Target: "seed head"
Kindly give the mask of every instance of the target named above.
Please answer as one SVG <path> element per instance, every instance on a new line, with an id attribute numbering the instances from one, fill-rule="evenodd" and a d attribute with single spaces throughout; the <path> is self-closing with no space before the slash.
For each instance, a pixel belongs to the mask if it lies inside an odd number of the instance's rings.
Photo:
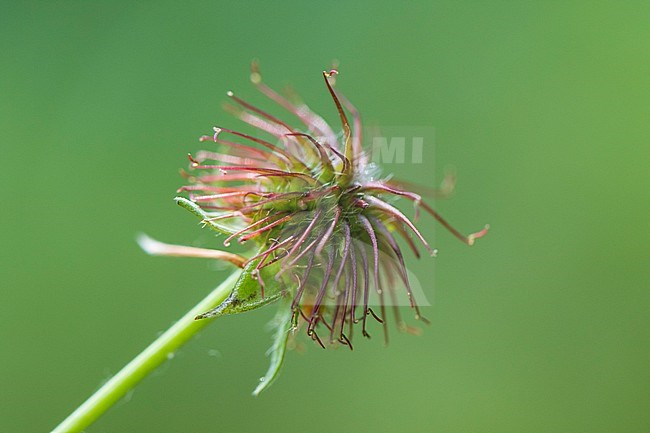
<path id="1" fill-rule="evenodd" d="M 362 128 L 359 112 L 332 84 L 338 70 L 323 72 L 322 77 L 340 118 L 342 132 L 334 128 L 302 102 L 293 101 L 270 88 L 263 81 L 258 66 L 254 62 L 250 79 L 257 89 L 296 118 L 303 126 L 297 128 L 243 100 L 231 92 L 226 93 L 232 102 L 227 109 L 241 120 L 273 139 L 266 139 L 218 126 L 213 128 L 214 134 L 201 137 L 201 141 L 219 143 L 220 149 L 202 151 L 189 156 L 190 170 L 184 174 L 190 183 L 179 190 L 190 194 L 185 205 L 201 215 L 204 223 L 225 234 L 224 247 L 235 240 L 243 244 L 255 244 L 257 249 L 253 256 L 242 261 L 242 265 L 258 283 L 262 300 L 268 284 L 281 285 L 284 298 L 289 297 L 294 327 L 304 326 L 308 336 L 322 346 L 339 343 L 351 348 L 354 325 L 360 325 L 362 335 L 368 337 L 367 319 L 372 318 L 383 324 L 386 336 L 386 305 L 393 305 L 399 328 L 409 329 L 400 318 L 394 299 L 396 287 L 403 286 L 416 318 L 423 320 L 409 281 L 398 237 L 419 257 L 417 242 L 432 255 L 436 253 L 410 219 L 393 204 L 398 198 L 414 203 L 416 221 L 420 208 L 431 215 L 457 238 L 469 245 L 487 233 L 487 228 L 466 237 L 456 230 L 417 194 L 406 190 L 401 183 L 387 178 L 377 180 L 362 145 Z M 378 299 L 379 311 L 374 311 L 370 304 L 371 295 Z M 204 318 L 218 314 L 219 308 L 198 316 Z"/>

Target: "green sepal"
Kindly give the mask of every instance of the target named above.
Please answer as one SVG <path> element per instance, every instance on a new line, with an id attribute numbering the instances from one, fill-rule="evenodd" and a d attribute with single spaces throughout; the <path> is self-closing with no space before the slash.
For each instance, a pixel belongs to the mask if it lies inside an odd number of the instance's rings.
<path id="1" fill-rule="evenodd" d="M 286 298 L 281 304 L 279 309 L 271 323 L 269 324 L 275 331 L 273 337 L 273 344 L 267 353 L 267 356 L 270 356 L 270 365 L 265 375 L 261 378 L 259 383 L 252 393 L 255 397 L 269 387 L 279 375 L 284 359 L 289 335 L 293 327 L 292 321 L 293 315 L 290 298 Z"/>
<path id="2" fill-rule="evenodd" d="M 236 314 L 256 309 L 276 301 L 283 296 L 283 292 L 282 285 L 275 278 L 280 266 L 277 262 L 262 269 L 261 276 L 264 282 L 264 296 L 263 298 L 260 284 L 258 280 L 258 276 L 254 275 L 254 271 L 260 259 L 251 262 L 245 266 L 231 293 L 227 299 L 215 308 L 197 316 L 196 319 L 202 319 L 215 317 L 226 315 Z"/>
<path id="3" fill-rule="evenodd" d="M 222 234 L 230 235 L 236 232 L 239 229 L 222 224 L 217 221 L 210 221 L 211 216 L 209 215 L 194 202 L 184 197 L 175 197 L 174 200 L 178 205 L 189 211 L 200 219 L 203 225 L 208 227 Z"/>

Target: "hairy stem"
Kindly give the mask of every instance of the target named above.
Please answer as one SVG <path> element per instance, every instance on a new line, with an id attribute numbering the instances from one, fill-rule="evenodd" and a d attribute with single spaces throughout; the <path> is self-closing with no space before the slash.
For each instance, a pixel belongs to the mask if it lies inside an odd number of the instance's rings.
<path id="1" fill-rule="evenodd" d="M 105 412 L 124 396 L 142 380 L 166 360 L 180 347 L 212 321 L 210 320 L 195 320 L 196 316 L 217 306 L 227 298 L 240 275 L 241 271 L 237 270 L 165 332 L 109 380 L 61 423 L 51 433 L 70 433 L 81 432 L 94 422 Z"/>

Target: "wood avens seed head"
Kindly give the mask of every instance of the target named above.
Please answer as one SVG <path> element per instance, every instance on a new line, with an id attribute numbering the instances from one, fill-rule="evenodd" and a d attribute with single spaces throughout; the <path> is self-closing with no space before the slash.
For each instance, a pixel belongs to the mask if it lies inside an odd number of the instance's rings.
<path id="1" fill-rule="evenodd" d="M 201 141 L 222 145 L 190 156 L 190 171 L 185 174 L 190 183 L 178 191 L 189 193 L 189 200 L 181 203 L 202 217 L 203 223 L 225 234 L 224 246 L 229 246 L 232 241 L 257 244 L 257 253 L 241 262 L 249 276 L 257 282 L 259 293 L 258 306 L 281 297 L 288 298 L 294 327 L 305 326 L 307 335 L 323 347 L 336 343 L 351 347 L 355 325 L 360 325 L 362 335 L 368 337 L 367 318 L 374 318 L 387 329 L 386 305 L 397 308 L 392 301 L 397 284 L 405 289 L 416 318 L 423 320 L 411 288 L 398 238 L 402 239 L 418 258 L 417 241 L 432 255 L 436 254 L 412 221 L 391 203 L 398 197 L 413 202 L 417 213 L 422 208 L 468 246 L 487 232 L 487 228 L 465 237 L 448 223 L 417 194 L 405 190 L 399 182 L 392 180 L 377 180 L 369 176 L 369 159 L 362 147 L 361 121 L 357 109 L 333 87 L 332 79 L 338 71 L 323 72 L 323 79 L 340 118 L 342 132 L 332 127 L 303 103 L 291 101 L 264 84 L 258 67 L 253 63 L 251 80 L 257 89 L 296 118 L 303 126 L 297 128 L 241 99 L 232 92 L 226 93 L 233 103 L 229 109 L 237 118 L 275 139 L 269 140 L 222 127 L 214 127 L 214 135 L 201 137 Z M 200 316 L 206 318 L 225 313 L 225 304 Z M 368 303 L 371 293 L 378 298 L 379 311 L 374 311 Z M 396 314 L 400 329 L 409 329 Z"/>

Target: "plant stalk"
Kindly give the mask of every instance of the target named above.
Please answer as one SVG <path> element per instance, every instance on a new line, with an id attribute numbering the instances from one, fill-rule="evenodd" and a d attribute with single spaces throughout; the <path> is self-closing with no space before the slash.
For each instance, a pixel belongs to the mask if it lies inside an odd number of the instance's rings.
<path id="1" fill-rule="evenodd" d="M 217 306 L 227 298 L 240 275 L 242 270 L 237 270 L 187 313 L 109 380 L 61 423 L 51 433 L 74 433 L 81 432 L 94 422 L 139 383 L 143 379 L 173 355 L 175 351 L 211 322 L 211 320 L 194 320 L 196 316 Z"/>

